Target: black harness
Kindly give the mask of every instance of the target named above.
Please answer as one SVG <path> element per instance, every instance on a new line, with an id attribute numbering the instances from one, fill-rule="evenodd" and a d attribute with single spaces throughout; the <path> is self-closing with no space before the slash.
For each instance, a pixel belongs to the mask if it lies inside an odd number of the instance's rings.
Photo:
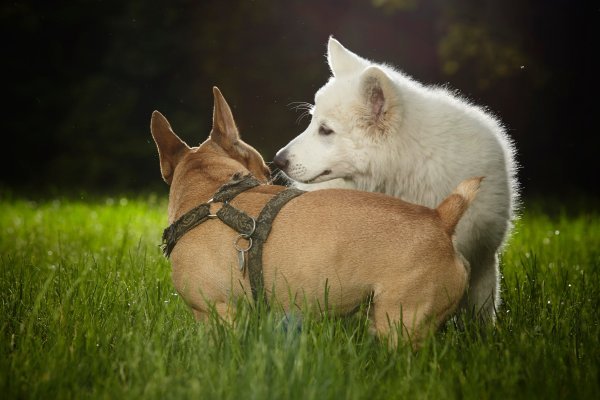
<path id="1" fill-rule="evenodd" d="M 288 188 L 278 193 L 268 201 L 256 219 L 229 204 L 236 196 L 245 191 L 260 185 L 259 181 L 250 174 L 243 176 L 238 173 L 233 175 L 230 181 L 222 186 L 208 202 L 201 204 L 186 213 L 164 230 L 162 238 L 162 247 L 164 255 L 168 258 L 179 239 L 187 232 L 209 219 L 217 218 L 239 233 L 233 244 L 238 253 L 239 268 L 242 273 L 247 269 L 248 271 L 253 300 L 258 301 L 260 295 L 264 296 L 264 282 L 262 270 L 262 250 L 271 230 L 273 221 L 283 206 L 292 199 L 304 193 L 304 191 L 293 188 Z M 212 203 L 222 203 L 222 207 L 214 215 L 210 213 L 210 207 Z M 248 243 L 246 248 L 239 245 L 244 239 Z"/>

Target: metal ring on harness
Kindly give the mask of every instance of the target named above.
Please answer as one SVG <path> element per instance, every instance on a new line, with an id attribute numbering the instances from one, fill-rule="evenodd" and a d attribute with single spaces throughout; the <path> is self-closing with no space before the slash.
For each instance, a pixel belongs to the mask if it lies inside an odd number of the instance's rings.
<path id="1" fill-rule="evenodd" d="M 234 239 L 234 243 L 233 243 L 236 250 L 240 252 L 246 252 L 252 248 L 253 242 L 252 237 L 251 237 L 254 233 L 256 229 L 256 220 L 250 216 L 250 220 L 252 221 L 252 227 L 249 233 L 241 233 Z M 248 246 L 245 250 L 238 244 L 241 238 L 248 240 Z"/>
<path id="2" fill-rule="evenodd" d="M 253 235 L 256 229 L 256 220 L 254 218 L 250 217 L 250 221 L 251 220 L 253 225 L 249 233 L 245 233 L 241 234 L 244 235 L 248 237 L 248 238 Z"/>
<path id="3" fill-rule="evenodd" d="M 253 246 L 253 242 L 252 238 L 248 235 L 244 234 L 240 234 L 234 239 L 233 244 L 236 250 L 240 252 L 245 252 L 249 251 L 252 247 Z M 248 240 L 248 244 L 247 248 L 243 248 L 238 244 L 241 238 Z"/>

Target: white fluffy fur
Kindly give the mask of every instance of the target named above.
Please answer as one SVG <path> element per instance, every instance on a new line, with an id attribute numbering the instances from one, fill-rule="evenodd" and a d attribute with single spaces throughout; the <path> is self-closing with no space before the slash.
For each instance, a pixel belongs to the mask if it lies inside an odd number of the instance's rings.
<path id="1" fill-rule="evenodd" d="M 328 62 L 334 76 L 316 93 L 311 122 L 306 130 L 278 152 L 276 159 L 289 161 L 284 173 L 302 189 L 345 188 L 381 192 L 430 207 L 435 207 L 464 179 L 475 176 L 485 176 L 478 196 L 457 227 L 455 244 L 471 265 L 470 289 L 462 305 L 492 318 L 500 302 L 498 255 L 510 230 L 517 198 L 517 185 L 515 175 L 514 149 L 500 122 L 481 108 L 470 103 L 443 88 L 425 86 L 389 66 L 371 62 L 349 51 L 331 37 L 328 44 Z M 321 126 L 331 129 L 334 133 L 320 130 Z"/>

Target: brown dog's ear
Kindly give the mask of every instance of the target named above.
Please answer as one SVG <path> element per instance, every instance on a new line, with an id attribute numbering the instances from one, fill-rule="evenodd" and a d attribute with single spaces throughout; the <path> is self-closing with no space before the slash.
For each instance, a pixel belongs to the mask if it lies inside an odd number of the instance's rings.
<path id="1" fill-rule="evenodd" d="M 189 150 L 189 146 L 184 142 L 175 134 L 166 118 L 159 111 L 154 111 L 151 120 L 151 133 L 157 146 L 159 155 L 161 172 L 162 176 L 166 183 L 170 185 L 172 180 L 175 168 L 185 151 Z"/>
<path id="2" fill-rule="evenodd" d="M 213 127 L 209 137 L 228 154 L 232 158 L 240 162 L 246 168 L 257 178 L 262 181 L 268 181 L 270 175 L 270 171 L 260 154 L 253 148 L 242 141 L 237 128 L 230 108 L 219 89 L 213 86 L 214 101 L 213 122 Z"/>
<path id="3" fill-rule="evenodd" d="M 219 89 L 215 86 L 213 89 L 214 99 L 213 122 L 213 127 L 210 135 L 211 139 L 228 152 L 239 139 L 239 134 L 230 108 Z"/>

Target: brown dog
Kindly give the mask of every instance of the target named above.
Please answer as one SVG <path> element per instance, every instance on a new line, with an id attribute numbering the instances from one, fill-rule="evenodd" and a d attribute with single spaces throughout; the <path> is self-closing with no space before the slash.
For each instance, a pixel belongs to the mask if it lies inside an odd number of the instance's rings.
<path id="1" fill-rule="evenodd" d="M 452 313 L 465 291 L 468 280 L 468 267 L 453 246 L 452 237 L 456 225 L 478 190 L 481 178 L 474 178 L 464 182 L 434 210 L 380 194 L 338 189 L 308 192 L 287 202 L 273 222 L 272 229 L 262 251 L 264 285 L 269 302 L 282 305 L 285 310 L 327 304 L 332 311 L 341 314 L 352 312 L 365 299 L 372 297 L 371 322 L 377 334 L 390 337 L 390 343 L 396 343 L 398 329 L 392 329 L 394 324 L 403 324 L 402 335 L 408 334 L 415 345 L 422 338 L 430 322 L 437 327 Z M 268 200 L 286 187 L 267 184 L 270 172 L 259 153 L 241 140 L 230 109 L 219 90 L 214 87 L 213 127 L 208 139 L 198 147 L 190 148 L 173 132 L 168 121 L 157 110 L 152 114 L 151 131 L 158 148 L 162 176 L 170 187 L 168 218 L 170 224 L 196 206 L 207 201 L 236 173 L 250 173 L 265 183 L 238 195 L 230 204 L 252 216 L 257 216 Z M 182 236 L 171 253 L 172 275 L 175 287 L 199 319 L 205 319 L 211 303 L 221 316 L 229 320 L 233 311 L 232 300 L 251 294 L 248 276 L 239 270 L 237 255 L 232 243 L 238 234 L 218 219 L 209 219 Z"/>

